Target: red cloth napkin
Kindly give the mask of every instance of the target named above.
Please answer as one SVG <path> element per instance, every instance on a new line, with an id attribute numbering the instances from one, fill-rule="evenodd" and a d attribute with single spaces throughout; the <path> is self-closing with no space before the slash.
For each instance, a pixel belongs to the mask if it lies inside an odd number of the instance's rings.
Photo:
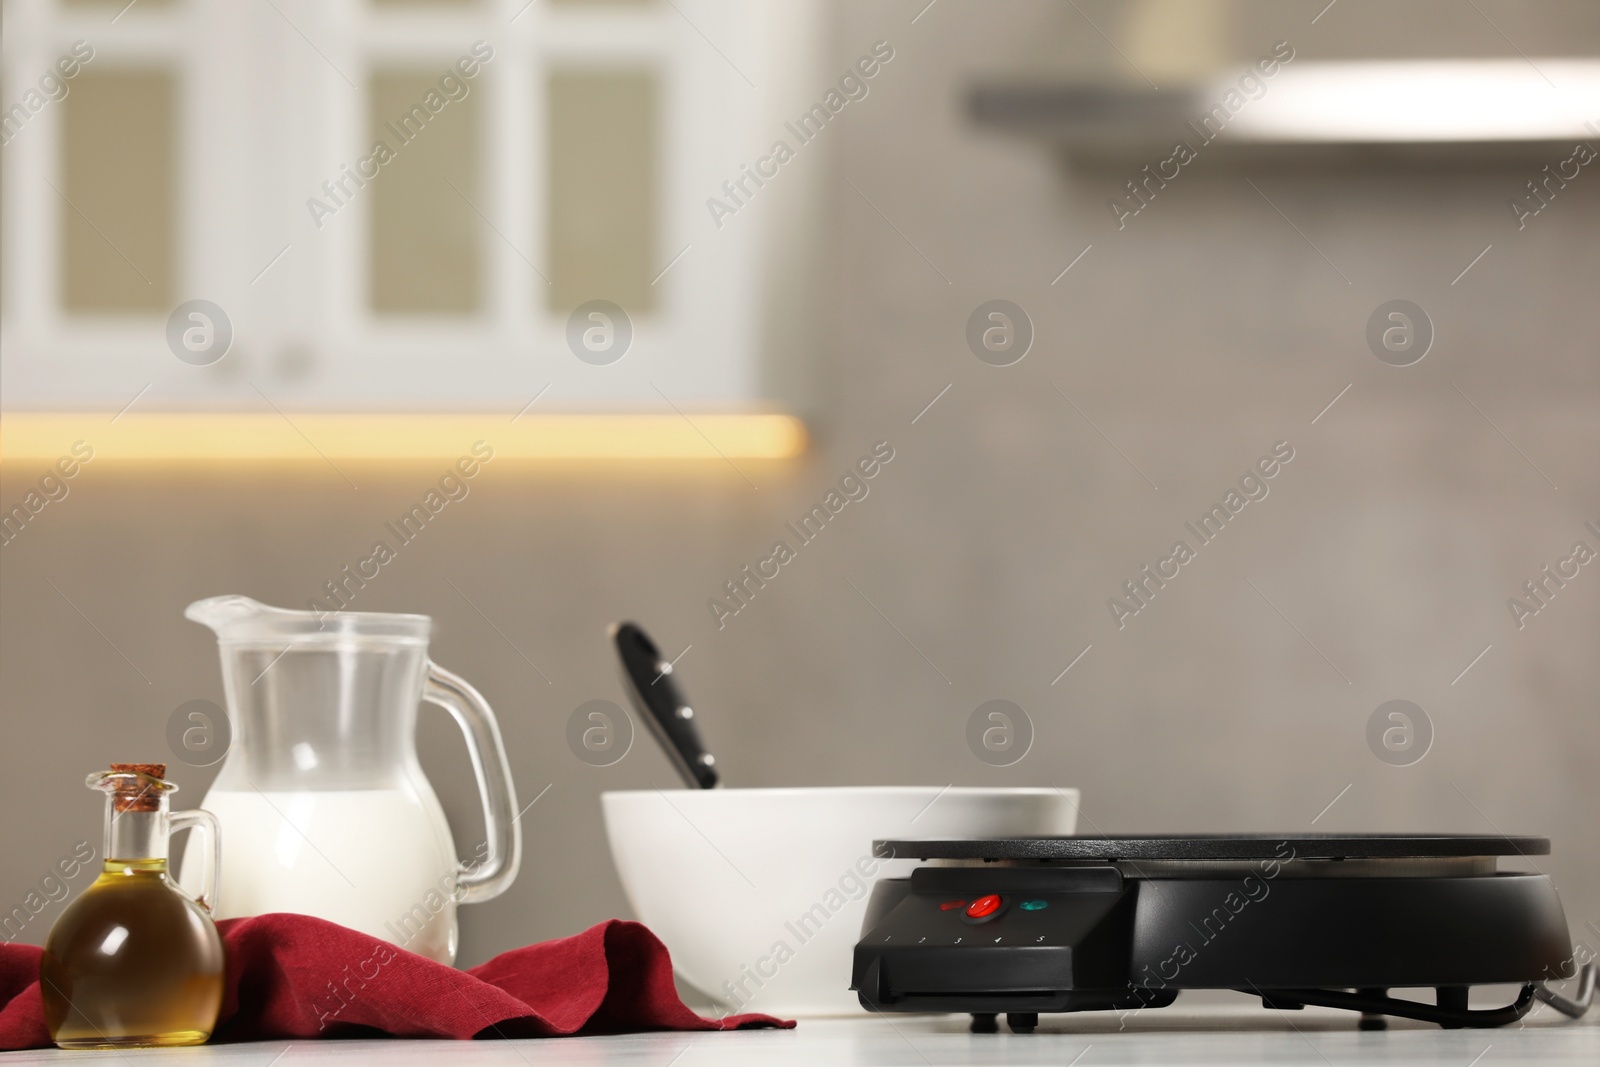
<path id="1" fill-rule="evenodd" d="M 271 914 L 218 922 L 227 953 L 224 999 L 213 1041 L 392 1036 L 436 1038 L 544 1037 L 654 1030 L 693 1031 L 795 1026 L 794 1022 L 754 1013 L 707 1020 L 689 1009 L 677 996 L 667 949 L 643 924 L 611 919 L 574 936 L 509 951 L 470 971 L 457 970 L 331 922 L 295 914 Z M 33 946 L 0 944 L 0 1051 L 51 1046 L 42 1010 L 38 975 L 42 950 Z"/>

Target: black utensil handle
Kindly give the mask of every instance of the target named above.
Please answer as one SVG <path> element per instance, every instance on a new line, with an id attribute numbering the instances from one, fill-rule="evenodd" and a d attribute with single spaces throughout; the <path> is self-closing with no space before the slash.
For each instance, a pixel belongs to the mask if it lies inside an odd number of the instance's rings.
<path id="1" fill-rule="evenodd" d="M 711 788 L 717 785 L 719 778 L 714 759 L 701 743 L 690 706 L 674 680 L 671 667 L 645 632 L 634 623 L 625 622 L 612 627 L 612 635 L 620 660 L 625 685 L 631 701 L 688 785 L 693 788 Z"/>

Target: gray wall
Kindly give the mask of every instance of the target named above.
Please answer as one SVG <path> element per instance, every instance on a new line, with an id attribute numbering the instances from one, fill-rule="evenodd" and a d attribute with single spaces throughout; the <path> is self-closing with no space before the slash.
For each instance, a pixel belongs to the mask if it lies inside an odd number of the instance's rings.
<path id="1" fill-rule="evenodd" d="M 1519 631 L 1505 602 L 1600 520 L 1596 279 L 1600 277 L 1600 171 L 1586 171 L 1520 233 L 1504 203 L 1546 160 L 1491 166 L 1243 168 L 1221 156 L 1201 159 L 1120 233 L 1103 205 L 1128 174 L 1069 170 L 1044 146 L 974 130 L 962 117 L 963 90 L 974 77 L 1045 68 L 1112 74 L 1119 60 L 1069 6 L 943 2 L 909 24 L 921 3 L 837 7 L 832 68 L 888 38 L 897 57 L 827 133 L 831 150 L 796 165 L 823 168 L 826 208 L 813 324 L 820 339 L 815 450 L 794 465 L 741 464 L 758 491 L 724 465 L 544 468 L 497 463 L 365 592 L 359 608 L 428 612 L 440 622 L 433 656 L 477 684 L 498 710 L 522 797 L 553 787 L 527 817 L 524 873 L 507 897 L 464 911 L 464 963 L 628 911 L 605 848 L 598 792 L 671 784 L 671 771 L 646 742 L 610 769 L 584 766 L 563 739 L 568 713 L 595 696 L 622 701 L 602 629 L 611 619 L 638 618 L 674 653 L 692 643 L 679 668 L 732 786 L 892 783 L 1051 784 L 1083 788 L 1085 830 L 1444 830 L 1549 834 L 1556 854 L 1536 863 L 1559 884 L 1575 931 L 1600 920 L 1600 564 L 1589 566 Z M 185 699 L 222 699 L 212 640 L 180 614 L 189 600 L 228 591 L 295 606 L 358 554 L 441 473 L 429 467 L 353 470 L 357 493 L 327 467 L 153 472 L 95 464 L 0 556 L 0 686 L 9 824 L 0 900 L 8 909 L 77 838 L 98 836 L 98 809 L 81 776 L 111 759 L 163 759 L 166 717 Z M 1310 27 L 1320 3 L 1237 9 L 1230 54 L 1247 59 L 1288 36 L 1302 57 L 1407 52 L 1498 54 L 1505 44 L 1470 8 L 1343 2 Z M 879 439 L 897 456 L 834 524 L 722 630 L 705 603 Z M 1105 603 L 1280 439 L 1296 451 L 1269 489 L 1120 631 Z M 1600 52 L 1600 18 L 1573 5 L 1480 4 L 1529 56 Z M 980 364 L 962 341 L 967 315 L 994 296 L 1020 303 L 1038 331 L 1032 353 L 1009 369 Z M 1426 360 L 1401 370 L 1375 360 L 1362 336 L 1371 311 L 1395 296 L 1421 303 L 1439 334 Z M 1037 728 L 1033 751 L 1011 768 L 987 767 L 965 745 L 967 716 L 994 697 L 1020 703 Z M 478 834 L 471 774 L 447 718 L 424 712 L 424 761 L 464 840 Z M 1381 763 L 1365 741 L 1372 711 L 1395 697 L 1415 701 L 1433 721 L 1432 751 L 1408 768 Z M 212 772 L 178 769 L 186 798 L 198 799 Z M 39 473 L 7 464 L 5 502 Z M 1088 243 L 1094 247 L 1057 285 L 1050 281 Z M 1083 5 L 1114 36 L 1115 12 Z M 55 907 L 26 933 L 39 942 Z"/>

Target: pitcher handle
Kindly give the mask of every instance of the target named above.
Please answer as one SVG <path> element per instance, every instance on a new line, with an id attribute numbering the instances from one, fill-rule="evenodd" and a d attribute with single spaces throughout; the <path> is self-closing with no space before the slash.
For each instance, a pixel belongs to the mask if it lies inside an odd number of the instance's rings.
<path id="1" fill-rule="evenodd" d="M 214 911 L 217 901 L 221 843 L 217 818 L 211 812 L 201 809 L 192 809 L 170 813 L 169 820 L 169 836 L 185 829 L 201 832 L 205 838 L 204 846 L 197 850 L 202 861 L 201 891 L 193 900 L 208 914 Z M 187 866 L 184 873 L 188 875 Z"/>
<path id="2" fill-rule="evenodd" d="M 457 901 L 476 904 L 502 894 L 514 880 L 520 867 L 521 839 L 515 791 L 499 728 L 492 709 L 479 692 L 463 679 L 429 661 L 423 699 L 446 709 L 463 730 L 482 801 L 488 853 L 481 863 L 459 863 L 457 871 Z"/>

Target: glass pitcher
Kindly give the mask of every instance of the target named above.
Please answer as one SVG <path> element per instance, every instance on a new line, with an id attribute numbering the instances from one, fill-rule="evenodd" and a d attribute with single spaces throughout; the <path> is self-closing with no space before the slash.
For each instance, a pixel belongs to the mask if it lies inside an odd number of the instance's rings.
<path id="1" fill-rule="evenodd" d="M 316 915 L 445 963 L 453 963 L 458 943 L 455 904 L 490 900 L 510 886 L 520 866 L 521 839 L 514 789 L 497 722 L 490 707 L 474 687 L 428 660 L 429 616 L 404 614 L 297 611 L 271 607 L 241 596 L 224 596 L 189 604 L 185 617 L 212 627 L 218 638 L 232 740 L 223 765 L 202 806 L 218 817 L 229 846 L 223 856 L 216 916 L 226 918 L 280 911 Z M 483 805 L 486 838 L 466 863 L 459 859 L 447 819 L 416 757 L 414 731 L 420 699 L 445 707 L 465 734 Z M 181 873 L 186 888 L 196 867 L 190 844 Z"/>

